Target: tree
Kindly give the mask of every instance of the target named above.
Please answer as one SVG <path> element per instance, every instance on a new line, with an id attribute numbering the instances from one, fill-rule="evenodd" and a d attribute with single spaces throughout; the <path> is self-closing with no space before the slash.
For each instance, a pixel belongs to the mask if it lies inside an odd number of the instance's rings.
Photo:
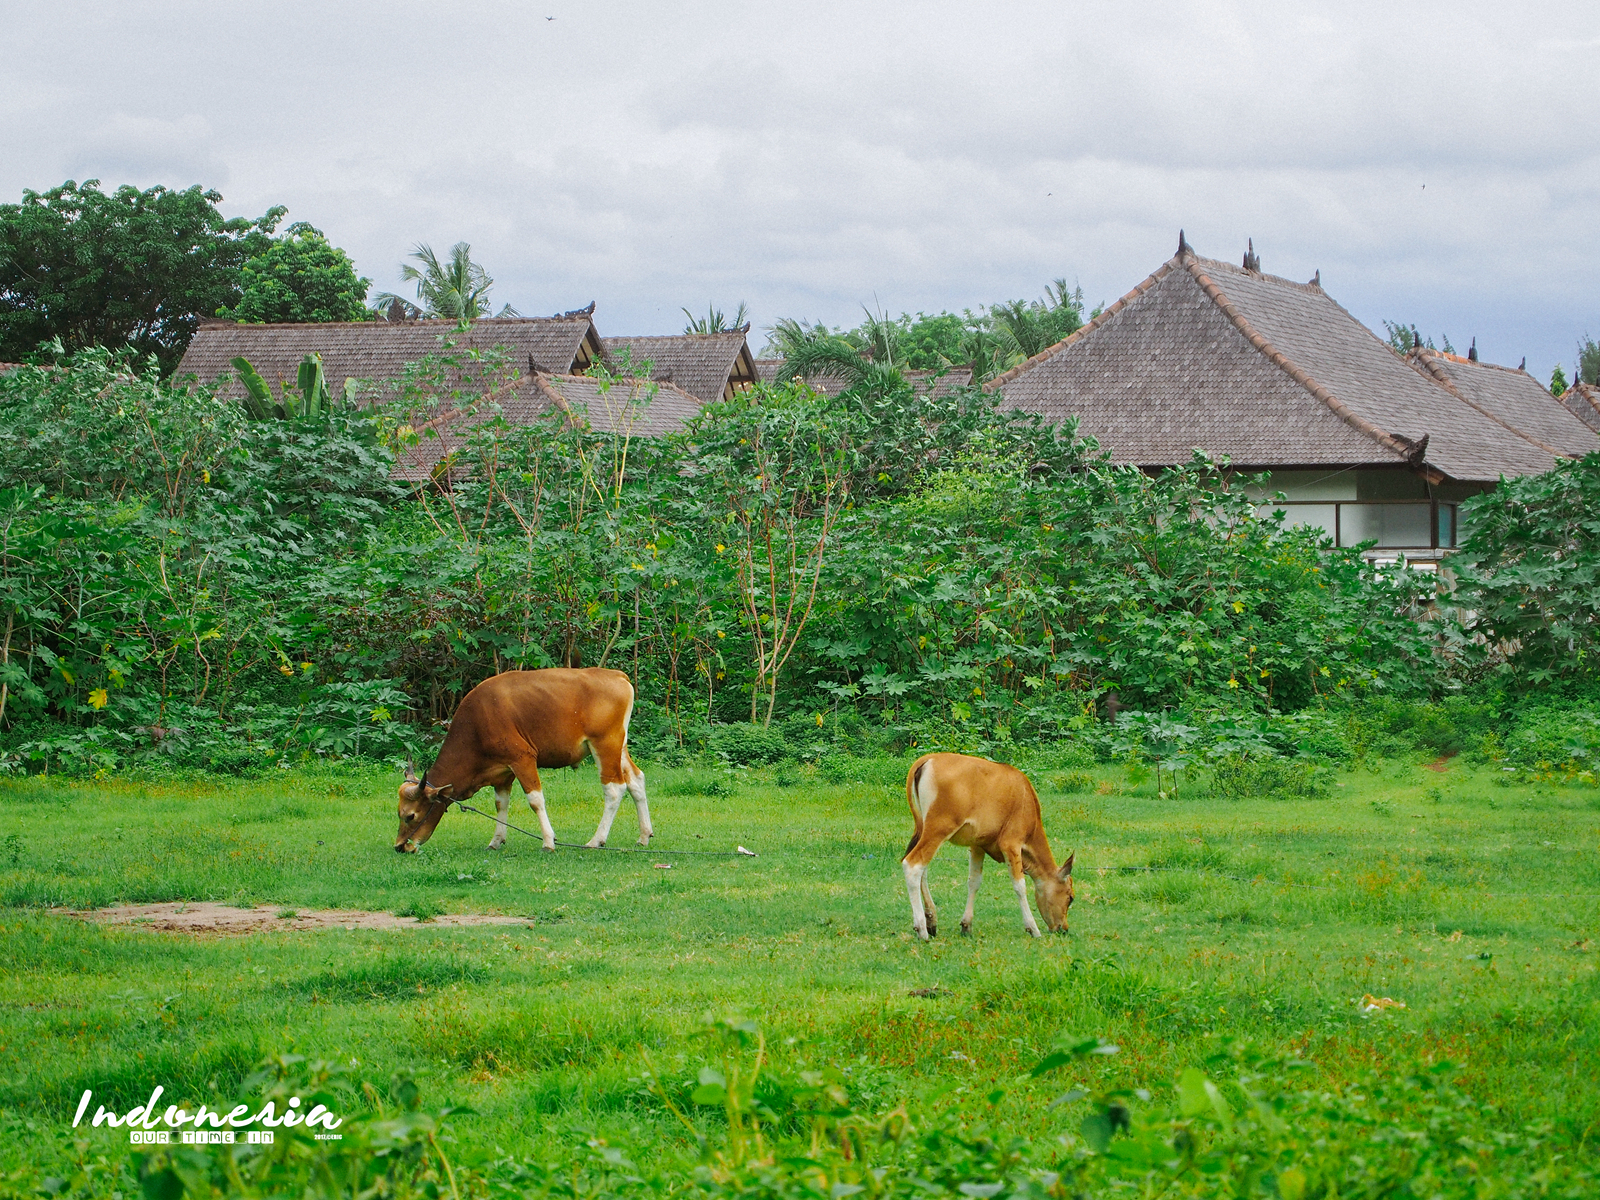
<path id="1" fill-rule="evenodd" d="M 265 252 L 245 262 L 241 271 L 241 298 L 234 307 L 217 310 L 220 317 L 248 323 L 315 323 L 366 320 L 365 296 L 371 280 L 358 277 L 347 253 L 331 244 L 321 231 L 302 221 L 289 226 L 284 237 L 272 242 Z"/>
<path id="2" fill-rule="evenodd" d="M 1579 353 L 1576 382 L 1592 385 L 1600 385 L 1600 344 L 1587 335 L 1579 343 Z"/>
<path id="3" fill-rule="evenodd" d="M 1551 376 L 1550 389 L 1553 395 L 1559 397 L 1568 390 L 1568 382 L 1563 367 L 1558 363 L 1554 368 Z"/>
<path id="4" fill-rule="evenodd" d="M 402 282 L 415 282 L 417 304 L 389 292 L 378 293 L 372 300 L 373 311 L 381 311 L 398 303 L 409 316 L 470 321 L 489 315 L 490 309 L 489 294 L 494 282 L 482 266 L 472 261 L 468 242 L 458 242 L 451 248 L 448 260 L 442 262 L 428 244 L 418 244 L 410 256 L 421 264 L 421 269 L 410 264 L 401 265 Z M 497 315 L 504 317 L 521 315 L 507 304 Z"/>
<path id="5" fill-rule="evenodd" d="M 25 189 L 21 204 L 0 205 L 0 359 L 21 359 L 45 342 L 57 338 L 68 353 L 97 345 L 155 355 L 165 370 L 176 366 L 201 318 L 239 302 L 242 264 L 270 248 L 272 232 L 286 210 L 278 205 L 259 218 L 225 218 L 218 210 L 222 195 L 196 186 L 178 192 L 159 186 L 143 191 L 126 184 L 107 196 L 97 180 L 70 181 L 42 193 Z"/>
<path id="6" fill-rule="evenodd" d="M 1065 280 L 1057 278 L 1047 290 L 1044 298 L 1030 303 L 1019 300 L 992 306 L 989 312 L 990 324 L 1016 362 L 1030 358 L 1074 333 L 1083 325 L 1083 297 L 1081 289 L 1070 289 Z"/>
<path id="7" fill-rule="evenodd" d="M 726 318 L 721 310 L 709 304 L 707 314 L 703 317 L 696 317 L 685 307 L 681 309 L 687 319 L 687 323 L 684 330 L 684 334 L 712 334 L 735 331 L 747 325 L 748 321 L 748 309 L 744 300 L 740 302 L 731 321 Z"/>

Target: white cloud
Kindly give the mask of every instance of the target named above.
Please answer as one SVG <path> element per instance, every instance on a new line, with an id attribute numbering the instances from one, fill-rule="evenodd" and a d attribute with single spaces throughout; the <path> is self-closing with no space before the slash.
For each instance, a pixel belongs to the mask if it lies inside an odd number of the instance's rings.
<path id="1" fill-rule="evenodd" d="M 786 314 L 853 322 L 863 303 L 916 311 L 1035 295 L 1057 274 L 1082 282 L 1092 301 L 1117 297 L 1171 254 L 1180 225 L 1201 252 L 1234 259 L 1252 235 L 1268 269 L 1305 279 L 1319 266 L 1329 290 L 1370 325 L 1389 315 L 1465 342 L 1475 333 L 1486 356 L 1547 370 L 1600 322 L 1594 231 L 1600 211 L 1600 90 L 1592 86 L 1593 11 L 1587 4 L 1155 3 L 819 3 L 806 6 L 678 6 L 548 0 L 543 8 L 495 3 L 287 5 L 266 22 L 249 10 L 147 3 L 16 6 L 7 18 L 13 49 L 0 63 L 0 120 L 17 133 L 0 163 L 0 197 L 74 176 L 218 185 L 231 213 L 255 214 L 278 202 L 327 231 L 384 288 L 413 243 L 467 240 L 498 280 L 497 298 L 539 313 L 599 300 L 602 330 L 635 333 L 679 327 L 679 307 L 748 300 L 759 324 Z"/>

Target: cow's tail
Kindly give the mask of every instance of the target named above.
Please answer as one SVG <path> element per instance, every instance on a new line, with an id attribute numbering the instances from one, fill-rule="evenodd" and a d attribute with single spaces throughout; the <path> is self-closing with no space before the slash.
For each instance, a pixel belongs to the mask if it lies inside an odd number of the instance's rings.
<path id="1" fill-rule="evenodd" d="M 917 803 L 917 790 L 923 775 L 928 765 L 928 756 L 915 762 L 908 773 L 906 784 L 907 800 L 913 816 L 914 828 L 904 854 L 908 856 L 919 840 L 922 832 L 923 822 L 922 812 Z"/>

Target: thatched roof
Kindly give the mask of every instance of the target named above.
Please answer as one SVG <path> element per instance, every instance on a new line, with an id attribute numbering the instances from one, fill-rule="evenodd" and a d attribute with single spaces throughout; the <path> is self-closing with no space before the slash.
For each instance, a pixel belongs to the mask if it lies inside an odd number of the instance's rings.
<path id="1" fill-rule="evenodd" d="M 723 333 L 604 338 L 603 344 L 608 357 L 615 359 L 626 350 L 635 368 L 650 361 L 652 379 L 673 384 L 707 404 L 731 398 L 735 391 L 753 384 L 757 379 L 755 363 L 747 343 L 745 327 Z"/>
<path id="2" fill-rule="evenodd" d="M 671 383 L 651 383 L 654 395 L 620 382 L 609 385 L 588 376 L 539 373 L 522 375 L 475 402 L 471 408 L 440 412 L 422 428 L 419 444 L 401 452 L 394 476 L 414 482 L 435 476 L 441 459 L 463 447 L 476 427 L 501 419 L 510 426 L 528 426 L 550 411 L 564 411 L 572 421 L 584 421 L 595 432 L 620 433 L 639 438 L 657 437 L 680 429 L 702 410 L 700 400 Z"/>
<path id="3" fill-rule="evenodd" d="M 1510 427 L 1553 454 L 1578 458 L 1600 448 L 1600 436 L 1564 407 L 1544 386 L 1522 369 L 1512 369 L 1445 352 L 1425 349 L 1413 352 L 1410 357 L 1439 382 L 1463 400 L 1496 421 Z"/>
<path id="4" fill-rule="evenodd" d="M 1058 421 L 1077 415 L 1081 434 L 1094 436 L 1115 462 L 1154 467 L 1185 462 L 1197 447 L 1243 467 L 1402 465 L 1464 482 L 1547 471 L 1554 461 L 1552 452 L 1478 410 L 1389 348 L 1323 291 L 1318 280 L 1303 284 L 1197 256 L 1185 243 L 1176 256 L 1075 334 L 991 381 L 1011 405 Z"/>
<path id="5" fill-rule="evenodd" d="M 1579 383 L 1568 389 L 1559 400 L 1562 406 L 1592 429 L 1600 432 L 1600 389 L 1592 385 Z"/>
<path id="6" fill-rule="evenodd" d="M 550 318 L 483 318 L 458 334 L 456 322 L 442 320 L 382 321 L 314 324 L 243 324 L 207 321 L 199 327 L 178 368 L 179 376 L 192 373 L 205 383 L 223 379 L 224 394 L 243 396 L 243 390 L 230 363 L 234 357 L 245 357 L 269 385 L 295 380 L 298 367 L 308 354 L 320 353 L 330 389 L 337 391 L 351 377 L 381 384 L 401 378 L 407 366 L 439 351 L 446 338 L 460 351 L 505 347 L 510 357 L 509 367 L 521 374 L 533 369 L 562 373 L 586 370 L 602 353 L 601 341 L 589 313 L 581 312 Z"/>

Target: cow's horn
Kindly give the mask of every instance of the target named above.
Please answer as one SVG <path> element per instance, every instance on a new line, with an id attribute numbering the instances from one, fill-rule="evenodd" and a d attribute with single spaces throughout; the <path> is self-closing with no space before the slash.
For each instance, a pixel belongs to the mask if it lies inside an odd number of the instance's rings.
<path id="1" fill-rule="evenodd" d="M 408 756 L 405 772 L 405 782 L 412 783 L 418 782 L 418 778 L 415 771 L 414 761 Z"/>

